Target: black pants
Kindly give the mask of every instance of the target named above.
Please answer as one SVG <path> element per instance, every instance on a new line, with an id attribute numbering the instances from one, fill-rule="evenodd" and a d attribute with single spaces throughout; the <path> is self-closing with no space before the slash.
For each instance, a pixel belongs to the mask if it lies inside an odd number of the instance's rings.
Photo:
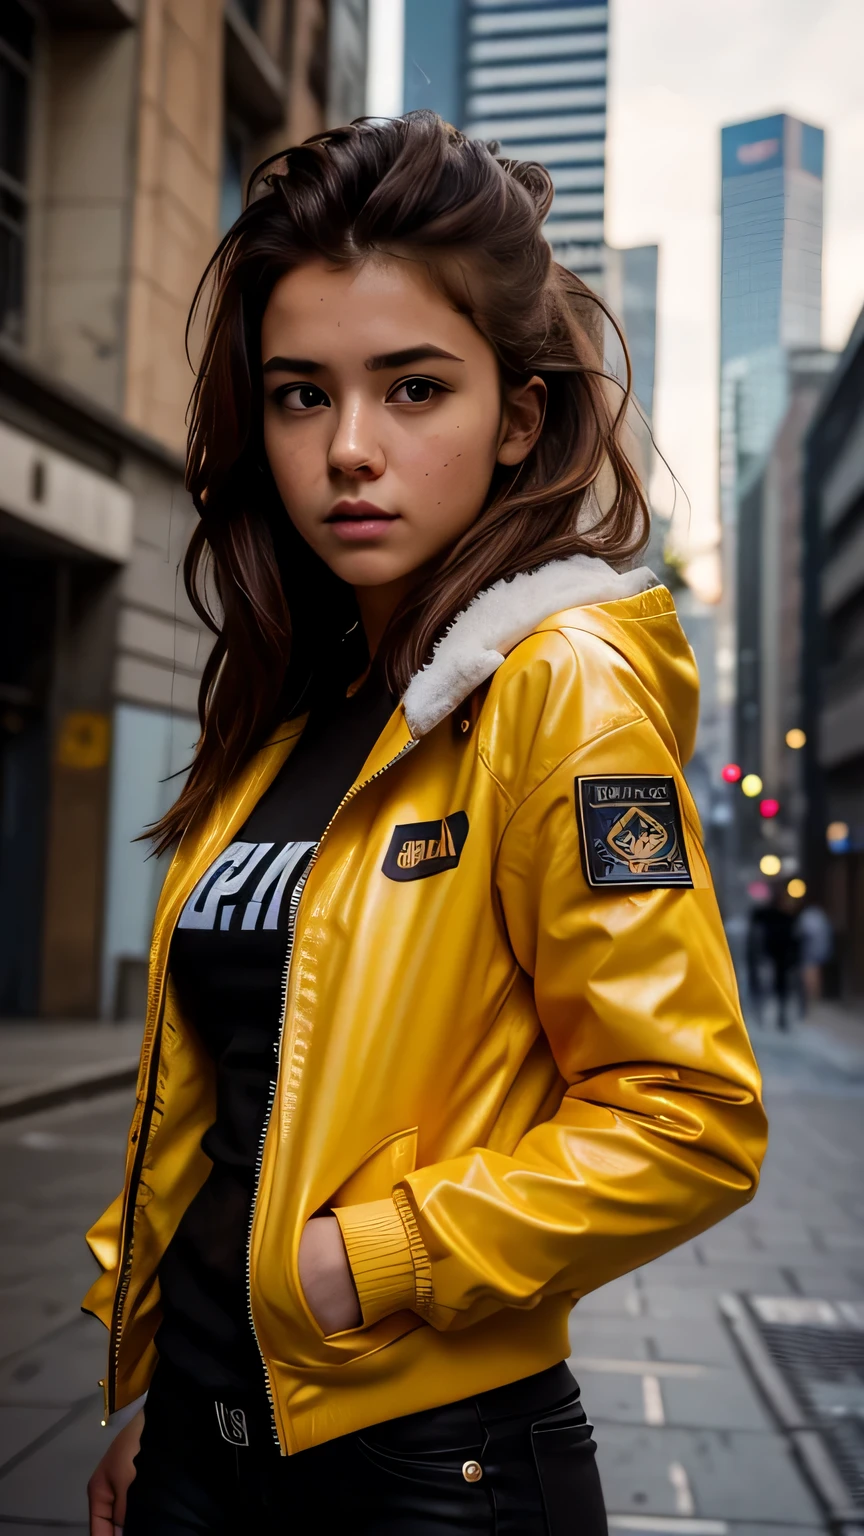
<path id="1" fill-rule="evenodd" d="M 147 1399 L 144 1430 L 128 1501 L 124 1536 L 265 1536 L 316 1536 L 332 1530 L 348 1536 L 519 1536 L 606 1536 L 607 1526 L 591 1431 L 571 1374 L 564 1363 L 531 1377 L 457 1403 L 392 1420 L 284 1458 L 274 1443 L 264 1401 L 219 1403 L 163 1363 L 158 1368 Z"/>

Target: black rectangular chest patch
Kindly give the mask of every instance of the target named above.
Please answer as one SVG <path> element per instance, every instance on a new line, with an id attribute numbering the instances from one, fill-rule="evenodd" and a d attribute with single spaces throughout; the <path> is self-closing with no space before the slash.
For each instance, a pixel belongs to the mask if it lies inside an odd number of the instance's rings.
<path id="1" fill-rule="evenodd" d="M 424 823 L 396 825 L 382 867 L 383 873 L 392 880 L 401 882 L 417 880 L 454 868 L 458 865 L 468 835 L 469 825 L 467 813 L 459 811 L 437 820 Z"/>
<path id="2" fill-rule="evenodd" d="M 693 885 L 682 828 L 677 786 L 672 775 L 607 775 L 575 778 L 575 793 L 583 867 L 588 884 L 594 888 L 636 886 L 644 888 L 689 887 Z"/>

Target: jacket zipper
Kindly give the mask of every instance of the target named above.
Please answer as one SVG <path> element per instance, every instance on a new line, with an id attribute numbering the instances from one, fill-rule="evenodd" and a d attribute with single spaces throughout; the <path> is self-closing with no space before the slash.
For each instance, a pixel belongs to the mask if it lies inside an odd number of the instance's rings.
<path id="1" fill-rule="evenodd" d="M 121 1259 L 119 1279 L 114 1301 L 109 1339 L 109 1373 L 103 1387 L 106 1420 L 115 1409 L 122 1327 L 122 1313 L 131 1278 L 134 1242 L 133 1233 L 138 1189 L 149 1137 L 149 1130 L 156 1098 L 164 1005 L 164 986 L 158 1016 L 153 1033 L 148 1078 L 138 1131 L 138 1141 L 130 1175 L 129 1191 L 121 1239 Z"/>
<path id="2" fill-rule="evenodd" d="M 277 1427 L 273 1390 L 268 1366 L 255 1326 L 252 1305 L 251 1258 L 252 1232 L 259 1189 L 264 1149 L 280 1075 L 287 1011 L 288 994 L 297 914 L 300 900 L 311 870 L 317 861 L 326 838 L 338 814 L 362 789 L 379 778 L 417 745 L 417 739 L 412 739 L 387 763 L 368 778 L 350 789 L 340 802 L 326 826 L 300 880 L 295 887 L 289 906 L 286 952 L 281 989 L 281 1013 L 278 1039 L 274 1048 L 275 1067 L 268 1094 L 268 1101 L 257 1153 L 247 1241 L 247 1309 L 249 1325 L 261 1359 L 274 1442 L 284 1455 Z"/>
<path id="3" fill-rule="evenodd" d="M 386 764 L 368 779 L 350 789 L 337 807 L 293 892 L 289 908 L 287 943 L 281 990 L 281 1013 L 279 1035 L 275 1048 L 275 1075 L 271 1078 L 264 1122 L 257 1152 L 247 1246 L 247 1309 L 249 1322 L 262 1362 L 274 1441 L 282 1449 L 276 1425 L 275 1409 L 269 1371 L 254 1325 L 251 1297 L 251 1236 L 259 1188 L 264 1146 L 273 1108 L 281 1063 L 289 981 L 297 908 L 308 877 L 336 817 L 342 809 L 361 789 L 381 776 L 418 744 L 413 738 Z M 104 1384 L 105 1413 L 107 1417 L 115 1408 L 122 1330 L 122 1313 L 131 1278 L 133 1251 L 133 1232 L 137 1195 L 155 1102 L 164 1008 L 164 989 L 159 1014 L 153 1035 L 150 1068 L 140 1124 L 138 1145 L 130 1174 L 129 1192 L 121 1241 L 120 1275 L 114 1301 L 109 1342 L 109 1372 Z"/>

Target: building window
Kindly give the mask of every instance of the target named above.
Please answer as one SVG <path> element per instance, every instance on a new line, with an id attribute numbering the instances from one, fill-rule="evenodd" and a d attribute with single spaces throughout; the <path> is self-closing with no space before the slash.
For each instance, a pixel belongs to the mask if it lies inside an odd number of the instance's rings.
<path id="1" fill-rule="evenodd" d="M 24 244 L 26 217 L 27 134 L 29 112 L 30 79 L 35 31 L 33 15 L 17 0 L 3 0 L 0 10 L 0 334 L 20 341 L 23 331 L 24 277 Z"/>

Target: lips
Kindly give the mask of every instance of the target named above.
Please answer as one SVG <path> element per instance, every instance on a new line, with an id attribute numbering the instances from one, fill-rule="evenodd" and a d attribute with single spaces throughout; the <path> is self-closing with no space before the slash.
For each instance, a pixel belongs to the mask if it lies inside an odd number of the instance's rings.
<path id="1" fill-rule="evenodd" d="M 387 533 L 394 523 L 399 520 L 399 515 L 386 512 L 376 505 L 362 500 L 355 501 L 343 500 L 335 505 L 326 520 L 338 538 L 344 541 L 358 541 L 379 539 Z"/>
<path id="2" fill-rule="evenodd" d="M 354 501 L 342 500 L 335 505 L 326 519 L 327 523 L 334 523 L 391 522 L 397 520 L 398 514 L 388 513 L 376 505 L 363 500 Z"/>

